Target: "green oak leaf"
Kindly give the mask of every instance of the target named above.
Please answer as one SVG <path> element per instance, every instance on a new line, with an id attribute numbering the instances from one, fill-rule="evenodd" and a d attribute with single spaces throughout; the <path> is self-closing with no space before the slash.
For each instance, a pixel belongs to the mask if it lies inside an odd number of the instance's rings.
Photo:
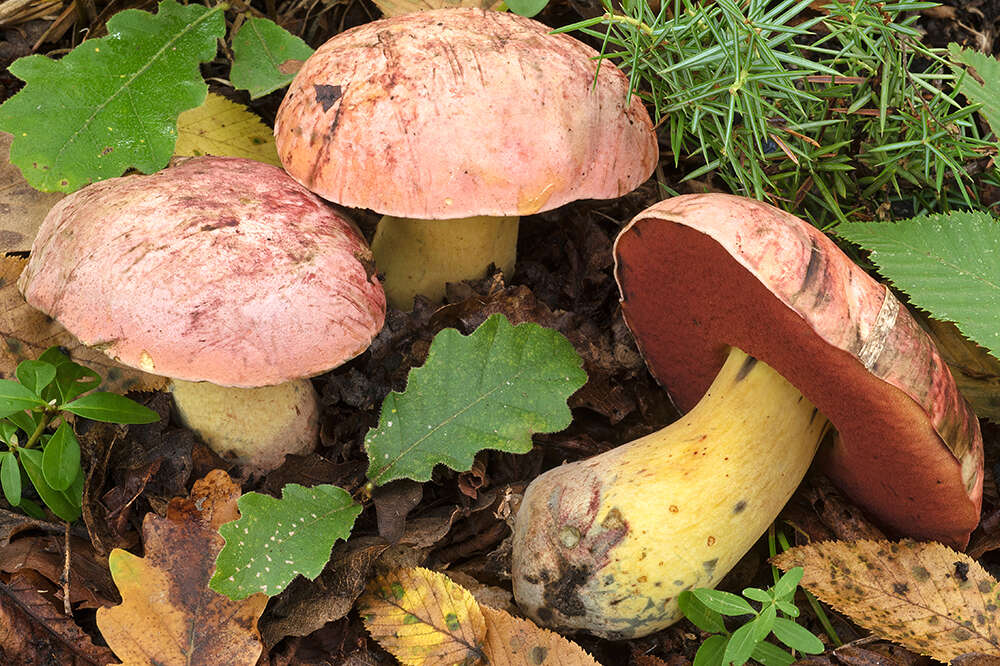
<path id="1" fill-rule="evenodd" d="M 232 39 L 233 58 L 230 79 L 235 88 L 248 90 L 252 100 L 288 85 L 297 73 L 299 65 L 313 53 L 313 49 L 301 39 L 266 18 L 249 18 Z"/>
<path id="2" fill-rule="evenodd" d="M 959 90 L 971 103 L 979 103 L 983 105 L 980 112 L 986 119 L 994 134 L 1000 136 L 1000 68 L 1000 61 L 990 55 L 974 50 L 961 47 L 957 44 L 951 43 L 948 48 L 952 58 L 974 70 L 976 74 L 984 83 L 977 81 L 971 74 L 967 74 L 961 81 L 959 85 Z"/>
<path id="3" fill-rule="evenodd" d="M 224 35 L 224 4 L 210 8 L 197 4 L 183 6 L 172 0 L 163 0 L 156 15 L 133 9 L 118 12 L 107 22 L 108 36 L 85 41 L 58 61 L 37 54 L 18 59 L 8 69 L 27 85 L 0 107 L 0 128 L 14 135 L 9 157 L 35 189 L 71 192 L 93 181 L 119 176 L 131 166 L 149 174 L 166 166 L 176 142 L 178 114 L 203 103 L 208 91 L 198 65 L 215 57 L 218 39 Z"/>
<path id="4" fill-rule="evenodd" d="M 586 383 L 587 375 L 581 368 L 581 361 L 570 342 L 558 332 L 529 322 L 514 326 L 502 315 L 494 314 L 468 337 L 453 329 L 444 329 L 434 337 L 424 366 L 411 370 L 405 393 L 391 392 L 383 403 L 378 427 L 370 430 L 364 443 L 370 459 L 368 478 L 378 486 L 402 477 L 427 482 L 435 465 L 443 464 L 457 471 L 470 470 L 477 452 L 484 449 L 521 453 L 531 450 L 531 433 L 560 431 L 568 426 L 572 418 L 566 399 Z"/>
<path id="5" fill-rule="evenodd" d="M 241 519 L 221 526 L 219 531 L 226 541 L 216 560 L 216 570 L 210 582 L 210 588 L 233 599 L 242 599 L 259 592 L 274 596 L 282 591 L 297 574 L 313 579 L 319 575 L 328 561 L 335 541 L 347 538 L 362 507 L 343 489 L 330 485 L 319 485 L 309 488 L 296 484 L 289 484 L 283 487 L 281 499 L 257 493 L 244 494 L 238 501 Z"/>
<path id="6" fill-rule="evenodd" d="M 842 223 L 834 229 L 838 235 L 870 251 L 870 258 L 879 268 L 881 274 L 910 296 L 912 303 L 938 319 L 952 321 L 963 334 L 984 347 L 995 356 L 1000 357 L 1000 222 L 982 212 L 962 212 L 925 215 L 894 223 Z"/>

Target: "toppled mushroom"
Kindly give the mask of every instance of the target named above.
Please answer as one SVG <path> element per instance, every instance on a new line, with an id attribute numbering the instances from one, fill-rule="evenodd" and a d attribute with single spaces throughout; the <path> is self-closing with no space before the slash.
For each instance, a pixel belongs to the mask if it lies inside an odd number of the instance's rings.
<path id="1" fill-rule="evenodd" d="M 896 533 L 963 547 L 979 518 L 982 487 L 982 443 L 979 425 L 931 341 L 887 288 L 871 279 L 818 230 L 791 215 L 750 199 L 711 194 L 674 197 L 643 211 L 620 233 L 615 246 L 616 271 L 625 319 L 651 371 L 687 414 L 667 428 L 588 460 L 565 465 L 539 476 L 528 488 L 516 520 L 513 559 L 514 592 L 521 609 L 547 625 L 613 637 L 641 637 L 679 619 L 676 598 L 682 590 L 716 585 L 773 521 L 802 478 L 829 422 L 838 430 L 819 451 L 826 472 L 860 505 Z"/>
<path id="2" fill-rule="evenodd" d="M 286 453 L 306 452 L 316 445 L 318 426 L 317 396 L 307 378 L 337 366 L 365 350 L 384 323 L 384 293 L 370 271 L 371 254 L 355 225 L 276 167 L 238 158 L 197 158 L 149 176 L 115 178 L 90 185 L 57 203 L 42 224 L 18 284 L 28 303 L 56 319 L 86 345 L 97 348 L 122 363 L 171 378 L 179 415 L 215 450 L 259 470 L 279 466 Z"/>
<path id="3" fill-rule="evenodd" d="M 481 278 L 491 262 L 510 275 L 515 265 L 518 217 L 552 209 L 579 198 L 617 198 L 638 186 L 652 174 L 658 152 L 650 118 L 637 96 L 629 100 L 628 78 L 608 61 L 598 61 L 596 51 L 565 34 L 553 35 L 545 25 L 513 14 L 473 9 L 440 9 L 371 22 L 334 36 L 306 61 L 288 90 L 276 117 L 275 137 L 281 159 L 288 173 L 319 195 L 345 206 L 368 208 L 384 214 L 371 246 L 391 305 L 408 310 L 416 293 L 439 301 L 447 282 Z"/>

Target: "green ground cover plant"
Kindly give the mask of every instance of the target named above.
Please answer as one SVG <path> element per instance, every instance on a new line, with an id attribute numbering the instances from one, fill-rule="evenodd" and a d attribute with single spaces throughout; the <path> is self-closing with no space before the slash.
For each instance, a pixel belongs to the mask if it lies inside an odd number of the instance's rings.
<path id="1" fill-rule="evenodd" d="M 0 380 L 0 442 L 6 447 L 0 454 L 0 485 L 8 503 L 36 517 L 44 517 L 44 510 L 23 494 L 25 482 L 30 483 L 44 504 L 58 517 L 68 522 L 76 521 L 81 512 L 83 481 L 79 443 L 67 414 L 96 421 L 125 424 L 152 423 L 160 418 L 156 412 L 118 394 L 94 391 L 102 381 L 96 372 L 72 361 L 58 347 L 47 349 L 37 360 L 25 360 L 16 367 L 16 380 Z"/>

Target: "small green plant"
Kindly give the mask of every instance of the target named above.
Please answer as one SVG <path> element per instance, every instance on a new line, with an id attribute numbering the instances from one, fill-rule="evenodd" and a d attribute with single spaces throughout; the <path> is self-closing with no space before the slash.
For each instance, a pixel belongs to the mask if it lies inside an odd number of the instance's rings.
<path id="1" fill-rule="evenodd" d="M 797 566 L 781 576 L 773 587 L 766 590 L 752 587 L 743 590 L 743 597 L 725 591 L 703 588 L 682 592 L 678 600 L 680 608 L 686 617 L 699 628 L 712 634 L 700 647 L 696 654 L 693 666 L 739 666 L 752 659 L 766 666 L 790 666 L 796 658 L 784 649 L 765 640 L 771 634 L 783 644 L 794 650 L 811 654 L 820 654 L 825 649 L 821 640 L 806 629 L 790 619 L 799 616 L 799 611 L 793 600 L 804 570 Z M 727 628 L 723 616 L 734 617 L 753 617 L 731 633 Z M 761 608 L 755 609 L 749 601 L 757 602 Z"/>
<path id="2" fill-rule="evenodd" d="M 157 413 L 123 396 L 107 392 L 91 392 L 101 384 L 101 377 L 92 370 L 74 362 L 57 347 L 46 350 L 37 360 L 22 361 L 15 370 L 16 380 L 0 380 L 0 442 L 5 448 L 0 454 L 0 486 L 8 503 L 21 508 L 35 517 L 45 517 L 41 507 L 23 496 L 24 481 L 29 482 L 47 507 L 61 519 L 71 522 L 81 516 L 83 476 L 80 460 L 80 447 L 73 428 L 63 412 L 92 420 L 126 424 L 150 423 L 159 419 Z"/>
<path id="3" fill-rule="evenodd" d="M 664 126 L 675 165 L 686 169 L 686 179 L 714 176 L 735 193 L 759 199 L 808 217 L 821 226 L 851 218 L 870 219 L 897 206 L 919 212 L 973 206 L 978 197 L 967 167 L 996 150 L 981 134 L 974 118 L 978 107 L 955 94 L 966 76 L 944 50 L 925 46 L 915 25 L 920 10 L 935 4 L 909 0 L 887 3 L 868 0 L 824 3 L 821 11 L 811 11 L 811 0 L 785 0 L 781 2 L 721 0 L 675 0 L 654 5 L 646 0 L 624 0 L 620 4 L 605 1 L 606 14 L 560 29 L 582 31 L 603 40 L 602 57 L 614 60 L 629 72 L 633 89 L 654 109 L 656 120 Z"/>

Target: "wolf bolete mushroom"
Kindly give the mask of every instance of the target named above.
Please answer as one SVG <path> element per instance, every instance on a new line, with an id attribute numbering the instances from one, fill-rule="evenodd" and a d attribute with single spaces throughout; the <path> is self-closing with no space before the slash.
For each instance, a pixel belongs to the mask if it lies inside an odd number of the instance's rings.
<path id="1" fill-rule="evenodd" d="M 977 419 L 958 392 L 949 371 L 926 334 L 886 287 L 874 281 L 813 226 L 765 204 L 729 195 L 708 194 L 673 197 L 642 212 L 619 234 L 614 249 L 623 313 L 650 370 L 687 414 L 669 427 L 593 458 L 552 469 L 530 483 L 516 519 L 513 558 L 514 592 L 521 609 L 545 624 L 615 638 L 642 636 L 667 626 L 679 618 L 676 599 L 682 590 L 714 586 L 762 534 L 792 494 L 813 458 L 829 420 L 837 432 L 819 454 L 825 471 L 860 505 L 896 533 L 963 547 L 979 518 L 982 487 L 982 440 Z"/>
<path id="2" fill-rule="evenodd" d="M 517 15 L 469 8 L 435 10 L 375 21 L 341 33 L 322 45 L 302 66 L 281 104 L 274 127 L 278 152 L 288 173 L 314 192 L 341 205 L 371 209 L 384 214 L 371 245 L 391 306 L 409 309 L 416 293 L 440 300 L 446 282 L 481 278 L 491 262 L 510 275 L 515 263 L 518 217 L 552 209 L 579 198 L 614 198 L 631 191 L 651 175 L 659 152 L 649 115 L 636 95 L 629 100 L 628 78 L 608 61 L 598 61 L 596 51 L 565 34 L 553 35 L 545 25 Z"/>
<path id="3" fill-rule="evenodd" d="M 353 223 L 274 166 L 236 158 L 196 158 L 149 176 L 115 178 L 89 185 L 56 204 L 40 228 L 19 285 L 28 303 L 56 319 L 82 342 L 129 366 L 171 378 L 179 415 L 216 450 L 254 468 L 269 469 L 281 463 L 286 453 L 299 453 L 314 447 L 318 429 L 317 397 L 307 378 L 335 367 L 365 350 L 384 324 L 384 293 L 371 271 L 371 252 Z"/>

